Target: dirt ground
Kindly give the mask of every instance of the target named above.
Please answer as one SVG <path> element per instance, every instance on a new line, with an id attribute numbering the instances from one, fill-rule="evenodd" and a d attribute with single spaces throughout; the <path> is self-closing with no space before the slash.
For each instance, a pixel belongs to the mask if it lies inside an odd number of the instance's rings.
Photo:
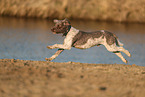
<path id="1" fill-rule="evenodd" d="M 7 59 L 0 59 L 0 97 L 145 97 L 145 67 L 133 65 L 113 64 L 98 64 L 78 63 L 73 62 L 61 63 L 52 62 L 40 61 L 21 60 Z"/>

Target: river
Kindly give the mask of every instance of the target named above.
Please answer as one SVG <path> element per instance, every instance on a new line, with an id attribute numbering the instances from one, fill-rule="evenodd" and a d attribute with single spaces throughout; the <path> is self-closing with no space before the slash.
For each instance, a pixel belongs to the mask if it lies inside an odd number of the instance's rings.
<path id="1" fill-rule="evenodd" d="M 50 57 L 58 50 L 56 49 L 51 50 L 46 48 L 46 46 L 55 44 L 56 43 L 63 43 L 63 39 L 62 35 L 58 35 L 52 34 L 51 30 L 49 29 L 54 25 L 52 21 L 53 20 L 39 19 L 35 19 L 31 18 L 27 19 L 22 18 L 0 17 L 0 59 L 6 58 L 10 59 L 12 58 L 16 59 L 29 60 L 40 60 L 44 61 L 46 57 Z M 113 32 L 117 35 L 122 43 L 124 43 L 124 48 L 125 48 L 131 52 L 132 56 L 131 58 L 122 53 L 123 55 L 128 61 L 130 65 L 135 64 L 141 66 L 145 66 L 145 24 L 131 23 L 121 23 L 103 22 L 84 20 L 71 20 L 71 22 L 72 26 L 78 29 L 85 31 L 90 31 L 105 30 Z M 66 62 L 70 61 L 86 63 L 92 63 L 113 64 L 124 64 L 119 57 L 112 53 L 107 51 L 105 47 L 102 45 L 98 47 L 97 46 L 84 50 L 73 48 L 70 50 L 66 50 L 60 55 L 55 59 L 54 58 L 53 62 Z"/>

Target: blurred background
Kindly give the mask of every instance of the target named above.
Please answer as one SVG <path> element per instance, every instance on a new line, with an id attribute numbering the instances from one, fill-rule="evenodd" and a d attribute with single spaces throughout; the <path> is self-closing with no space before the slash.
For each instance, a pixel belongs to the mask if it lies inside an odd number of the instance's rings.
<path id="1" fill-rule="evenodd" d="M 55 53 L 57 49 L 53 50 L 49 50 L 45 47 L 57 43 L 63 43 L 63 39 L 62 35 L 53 35 L 50 29 L 53 25 L 53 19 L 62 19 L 66 18 L 70 19 L 72 26 L 78 29 L 86 31 L 107 30 L 115 33 L 119 37 L 120 41 L 124 43 L 125 48 L 131 52 L 132 56 L 133 57 L 129 58 L 124 54 L 122 55 L 130 62 L 127 64 L 134 64 L 142 66 L 145 66 L 145 0 L 76 0 L 18 0 L 0 0 L 0 59 L 7 58 L 11 58 L 27 60 L 45 60 L 45 57 L 49 57 Z M 58 57 L 52 61 L 57 62 L 65 62 L 70 61 L 86 63 L 96 63 L 111 64 L 115 63 L 120 64 L 124 64 L 115 54 L 108 52 L 104 46 L 95 47 L 85 50 L 81 50 L 73 48 L 69 51 L 65 51 Z"/>
<path id="2" fill-rule="evenodd" d="M 73 19 L 80 19 L 99 20 L 108 21 L 127 22 L 137 22 L 144 23 L 145 21 L 145 0 L 0 0 L 0 15 L 3 16 L 9 16 L 22 17 L 44 18 L 51 19 L 55 18 L 62 19 L 68 17 L 66 18 Z"/>

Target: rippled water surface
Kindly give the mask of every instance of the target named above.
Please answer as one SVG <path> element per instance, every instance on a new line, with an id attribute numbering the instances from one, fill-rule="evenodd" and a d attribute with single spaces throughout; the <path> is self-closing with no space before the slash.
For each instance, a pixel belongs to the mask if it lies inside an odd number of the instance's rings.
<path id="1" fill-rule="evenodd" d="M 47 49 L 46 46 L 55 44 L 56 43 L 63 43 L 63 39 L 62 35 L 55 35 L 51 33 L 50 29 L 53 25 L 52 21 L 51 20 L 31 19 L 23 19 L 0 17 L 0 57 L 1 59 L 6 58 L 11 58 L 27 60 L 42 60 L 44 61 L 46 57 L 51 57 L 57 50 L 58 49 L 51 50 Z M 132 55 L 131 59 L 124 54 L 123 55 L 129 62 L 129 64 L 134 64 L 142 66 L 145 66 L 145 24 L 138 24 L 132 23 L 128 24 L 122 23 L 111 23 L 92 21 L 71 20 L 72 26 L 78 29 L 86 31 L 107 30 L 113 32 L 119 37 L 120 41 L 124 43 L 124 47 L 130 51 Z M 97 47 L 97 46 L 89 49 L 83 50 L 73 48 L 70 50 L 66 50 L 60 55 L 55 59 L 52 61 L 57 62 L 65 62 L 70 61 L 86 63 L 101 63 L 110 64 L 114 63 L 121 64 L 125 64 L 116 55 L 110 52 L 108 52 L 104 46 L 101 46 Z"/>

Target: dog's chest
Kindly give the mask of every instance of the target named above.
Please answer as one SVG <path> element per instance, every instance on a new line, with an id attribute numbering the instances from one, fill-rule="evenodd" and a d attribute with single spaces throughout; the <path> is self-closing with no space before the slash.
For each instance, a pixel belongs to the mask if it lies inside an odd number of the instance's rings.
<path id="1" fill-rule="evenodd" d="M 73 41 L 73 39 L 79 32 L 80 31 L 72 27 L 71 28 L 67 35 L 66 34 L 66 38 L 64 40 L 64 45 L 72 45 Z"/>

